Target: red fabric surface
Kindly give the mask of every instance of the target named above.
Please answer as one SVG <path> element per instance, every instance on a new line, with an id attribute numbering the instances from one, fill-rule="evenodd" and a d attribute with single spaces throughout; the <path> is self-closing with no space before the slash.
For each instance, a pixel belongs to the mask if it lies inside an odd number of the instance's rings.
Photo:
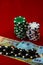
<path id="1" fill-rule="evenodd" d="M 40 23 L 40 30 L 41 36 L 39 41 L 34 42 L 34 43 L 39 45 L 43 45 L 43 0 L 0 0 L 0 35 L 10 38 L 19 40 L 21 39 L 16 38 L 16 36 L 14 34 L 14 30 L 13 29 L 14 25 L 13 21 L 14 17 L 21 15 L 22 16 L 26 17 L 26 18 L 28 22 L 32 21 L 36 21 Z M 28 64 L 18 61 L 14 60 L 1 56 L 0 57 L 0 64 L 2 65 L 6 65 L 4 64 L 8 65 L 8 64 L 12 65 L 16 64 L 16 65 L 20 64 L 23 65 L 21 64 L 25 65 L 29 65 Z M 25 39 L 23 40 L 27 40 L 29 39 Z M 32 40 L 32 42 L 33 42 L 33 41 Z"/>

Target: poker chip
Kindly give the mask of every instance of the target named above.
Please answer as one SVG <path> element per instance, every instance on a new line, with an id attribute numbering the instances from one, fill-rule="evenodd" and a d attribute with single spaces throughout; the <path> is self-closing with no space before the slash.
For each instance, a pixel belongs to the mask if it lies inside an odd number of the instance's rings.
<path id="1" fill-rule="evenodd" d="M 30 57 L 29 53 L 26 53 L 25 56 L 25 58 L 30 58 Z"/>
<path id="2" fill-rule="evenodd" d="M 14 18 L 14 23 L 18 24 L 17 23 L 19 24 L 25 22 L 26 18 L 25 20 L 25 17 L 19 16 Z"/>
<path id="3" fill-rule="evenodd" d="M 40 57 L 40 56 L 35 49 L 31 50 L 31 48 L 28 53 L 29 53 L 30 57 L 30 58 L 34 59 L 35 58 Z M 36 57 L 36 55 L 37 55 L 37 56 Z"/>
<path id="4" fill-rule="evenodd" d="M 37 54 L 35 49 L 30 49 L 27 51 L 24 49 L 19 49 L 21 48 L 17 49 L 19 48 L 15 48 L 12 46 L 6 46 L 8 47 L 4 46 L 0 46 L 0 55 L 4 55 L 9 56 L 18 57 L 26 59 L 28 58 L 32 59 L 40 57 L 40 56 L 38 53 Z"/>
<path id="5" fill-rule="evenodd" d="M 21 53 L 24 57 L 25 55 L 27 52 L 26 53 L 25 49 L 22 49 Z"/>
<path id="6" fill-rule="evenodd" d="M 34 29 L 39 29 L 40 25 L 40 24 L 36 22 L 32 22 L 31 24 L 30 22 L 28 28 L 31 27 L 31 29 L 36 30 Z"/>
<path id="7" fill-rule="evenodd" d="M 40 30 L 39 32 L 40 26 L 40 24 L 36 22 L 31 22 L 33 23 L 29 23 L 26 33 L 26 34 L 30 41 L 31 40 L 35 41 L 39 40 L 40 36 Z"/>
<path id="8" fill-rule="evenodd" d="M 14 19 L 14 32 L 17 37 L 21 39 L 25 38 L 26 36 L 26 32 L 28 23 L 26 21 L 25 17 L 19 16 L 15 18 Z"/>

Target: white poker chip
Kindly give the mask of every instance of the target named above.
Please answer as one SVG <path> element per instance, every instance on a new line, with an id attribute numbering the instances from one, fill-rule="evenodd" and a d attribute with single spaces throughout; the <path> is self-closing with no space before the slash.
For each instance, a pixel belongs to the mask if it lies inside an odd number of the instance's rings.
<path id="1" fill-rule="evenodd" d="M 29 23 L 28 29 L 30 26 L 32 30 L 33 29 L 34 31 L 35 28 L 38 29 L 40 24 L 35 22 L 31 22 L 33 23 Z"/>
<path id="2" fill-rule="evenodd" d="M 26 31 L 26 35 L 29 39 L 30 40 L 37 41 L 40 37 L 40 35 L 39 31 L 35 30 L 35 27 L 33 31 L 33 29 L 29 29 Z M 31 23 L 30 22 L 30 24 L 31 24 Z"/>

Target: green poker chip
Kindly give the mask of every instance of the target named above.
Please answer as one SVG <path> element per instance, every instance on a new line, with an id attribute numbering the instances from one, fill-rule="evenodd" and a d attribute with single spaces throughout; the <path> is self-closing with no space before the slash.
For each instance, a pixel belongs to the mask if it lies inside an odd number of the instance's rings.
<path id="1" fill-rule="evenodd" d="M 20 24 L 25 22 L 26 21 L 25 17 L 19 16 L 15 18 L 14 19 L 14 23 L 15 23 L 18 24 L 16 23 Z"/>

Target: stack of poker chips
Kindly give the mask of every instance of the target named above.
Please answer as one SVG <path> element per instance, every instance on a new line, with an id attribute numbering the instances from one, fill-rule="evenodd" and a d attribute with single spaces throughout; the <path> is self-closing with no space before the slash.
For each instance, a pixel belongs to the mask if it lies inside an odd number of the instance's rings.
<path id="1" fill-rule="evenodd" d="M 26 32 L 28 23 L 26 21 L 25 17 L 19 16 L 17 17 L 15 17 L 14 20 L 14 32 L 18 38 L 22 39 L 26 37 Z"/>
<path id="2" fill-rule="evenodd" d="M 0 55 L 2 55 L 14 57 L 18 57 L 26 59 L 27 59 L 31 58 L 29 59 L 39 58 L 40 56 L 36 51 L 35 49 L 31 50 L 30 48 L 27 52 L 25 49 L 19 49 L 21 48 L 17 49 L 19 48 L 15 48 L 12 46 L 0 46 Z"/>
<path id="3" fill-rule="evenodd" d="M 40 38 L 40 34 L 39 30 L 40 28 L 40 24 L 36 22 L 31 22 L 33 23 L 29 23 L 28 28 L 26 32 L 26 34 L 30 41 L 31 40 L 35 41 L 38 40 Z"/>

